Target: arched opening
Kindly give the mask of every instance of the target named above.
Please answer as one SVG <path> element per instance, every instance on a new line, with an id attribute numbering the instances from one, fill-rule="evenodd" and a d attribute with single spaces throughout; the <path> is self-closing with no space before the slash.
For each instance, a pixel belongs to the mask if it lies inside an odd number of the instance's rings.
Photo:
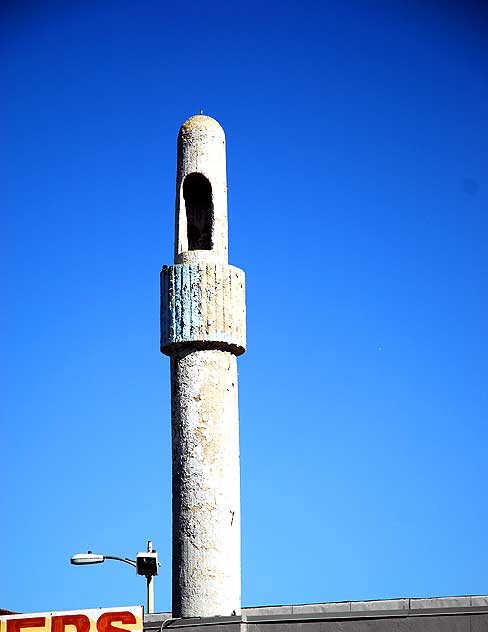
<path id="1" fill-rule="evenodd" d="M 212 190 L 210 182 L 206 177 L 199 173 L 193 173 L 186 176 L 183 183 L 183 196 L 185 201 L 187 225 L 188 250 L 211 250 L 213 246 L 212 240 L 213 220 L 213 211 Z"/>

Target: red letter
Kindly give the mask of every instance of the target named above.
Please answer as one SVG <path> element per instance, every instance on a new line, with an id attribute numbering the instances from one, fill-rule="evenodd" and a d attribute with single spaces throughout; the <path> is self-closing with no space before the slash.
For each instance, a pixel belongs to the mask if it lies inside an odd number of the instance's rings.
<path id="1" fill-rule="evenodd" d="M 137 623 L 136 617 L 133 613 L 126 611 L 122 611 L 120 612 L 110 612 L 102 614 L 97 621 L 97 628 L 98 632 L 117 632 L 121 630 L 127 632 L 125 629 L 112 625 L 113 621 L 125 624 L 133 624 Z"/>
<path id="2" fill-rule="evenodd" d="M 85 615 L 81 614 L 75 614 L 71 615 L 52 616 L 51 632 L 64 632 L 66 625 L 74 625 L 76 628 L 76 632 L 90 632 L 90 622 L 89 618 Z"/>
<path id="3" fill-rule="evenodd" d="M 22 628 L 44 627 L 46 621 L 45 617 L 34 617 L 28 618 L 7 619 L 7 632 L 20 632 Z"/>

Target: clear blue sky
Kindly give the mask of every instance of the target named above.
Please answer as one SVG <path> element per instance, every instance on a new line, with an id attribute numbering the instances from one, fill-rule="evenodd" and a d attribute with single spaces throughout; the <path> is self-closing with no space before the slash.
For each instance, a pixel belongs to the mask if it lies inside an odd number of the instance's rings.
<path id="1" fill-rule="evenodd" d="M 158 610 L 170 610 L 170 416 L 168 359 L 159 353 L 159 270 L 172 261 L 176 138 L 179 124 L 202 108 L 221 122 L 228 136 L 230 262 L 247 270 L 248 352 L 240 360 L 243 605 L 488 593 L 487 501 L 487 201 L 488 10 L 483 2 L 386 1 L 271 2 L 31 1 L 10 0 L 2 6 L 2 163 L 3 407 L 0 607 L 26 612 L 143 603 L 145 581 L 117 562 L 87 568 L 68 565 L 70 554 L 86 550 L 132 557 L 151 537 L 163 560 L 156 596 Z"/>

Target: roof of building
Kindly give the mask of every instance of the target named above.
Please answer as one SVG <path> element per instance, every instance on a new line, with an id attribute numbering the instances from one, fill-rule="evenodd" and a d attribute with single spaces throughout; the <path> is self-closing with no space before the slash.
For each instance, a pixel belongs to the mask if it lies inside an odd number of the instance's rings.
<path id="1" fill-rule="evenodd" d="M 179 629 L 186 628 L 188 632 L 204 632 L 210 625 L 214 628 L 213 632 L 267 632 L 275 631 L 304 632 L 409 632 L 482 632 L 488 632 L 488 596 L 458 596 L 460 597 L 403 598 L 374 601 L 353 601 L 310 604 L 253 607 L 243 608 L 241 616 L 194 619 L 171 619 L 171 613 L 161 613 L 145 616 L 145 632 L 162 631 L 163 628 Z"/>

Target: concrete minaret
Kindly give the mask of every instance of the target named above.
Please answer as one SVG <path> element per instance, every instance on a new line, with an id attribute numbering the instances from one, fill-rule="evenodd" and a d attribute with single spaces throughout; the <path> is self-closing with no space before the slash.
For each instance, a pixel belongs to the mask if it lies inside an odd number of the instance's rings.
<path id="1" fill-rule="evenodd" d="M 245 276 L 243 271 L 228 264 L 227 200 L 225 134 L 218 122 L 208 116 L 198 115 L 190 118 L 181 127 L 178 138 L 175 238 L 175 265 L 163 267 L 161 278 L 161 351 L 171 357 L 171 377 L 173 470 L 173 617 L 191 617 L 226 616 L 240 613 L 240 482 L 237 367 L 236 356 L 245 352 Z"/>

